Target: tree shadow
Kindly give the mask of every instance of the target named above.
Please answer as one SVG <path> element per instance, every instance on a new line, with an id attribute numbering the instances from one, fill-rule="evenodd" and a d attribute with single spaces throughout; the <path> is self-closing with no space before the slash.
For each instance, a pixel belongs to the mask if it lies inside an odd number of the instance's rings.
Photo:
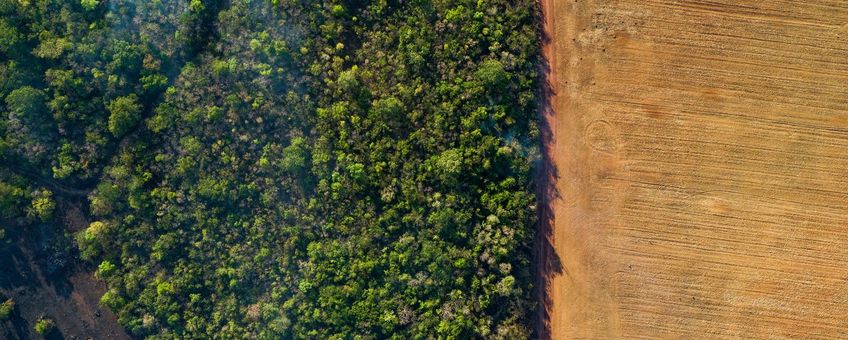
<path id="1" fill-rule="evenodd" d="M 58 327 L 54 327 L 51 331 L 43 335 L 44 339 L 49 340 L 62 340 L 67 338 L 65 336 Z"/>
<path id="2" fill-rule="evenodd" d="M 49 246 L 57 236 L 55 227 L 47 225 L 29 225 L 10 229 L 7 235 L 7 241 L 0 244 L 0 289 L 3 293 L 0 301 L 10 298 L 16 302 L 16 306 L 10 318 L 5 322 L 0 322 L 0 338 L 19 339 L 26 339 L 37 338 L 33 328 L 33 323 L 28 320 L 32 318 L 32 307 L 39 309 L 46 308 L 50 297 L 44 293 L 52 290 L 55 295 L 64 299 L 69 299 L 73 288 L 67 277 L 67 266 L 56 269 L 49 263 L 53 258 L 53 248 Z M 51 331 L 43 336 L 47 339 L 62 339 L 66 337 L 57 326 Z M 22 309 L 29 310 L 25 314 Z"/>
<path id="3" fill-rule="evenodd" d="M 36 279 L 30 272 L 18 270 L 27 260 L 16 243 L 9 242 L 0 244 L 0 268 L 4 268 L 0 276 L 0 289 L 9 290 L 26 285 Z"/>
<path id="4" fill-rule="evenodd" d="M 539 69 L 539 110 L 538 125 L 540 133 L 540 148 L 541 156 L 535 172 L 537 196 L 537 226 L 534 250 L 534 271 L 536 275 L 535 294 L 538 303 L 535 327 L 536 338 L 543 339 L 550 339 L 551 321 L 550 311 L 553 302 L 550 295 L 550 286 L 552 278 L 563 273 L 562 263 L 551 241 L 553 236 L 554 224 L 554 205 L 560 197 L 556 184 L 559 178 L 559 174 L 553 159 L 554 145 L 553 127 L 551 123 L 556 114 L 553 101 L 556 89 L 551 82 L 552 55 L 546 52 L 545 48 L 553 43 L 552 38 L 545 29 L 546 13 L 540 0 L 536 3 L 537 9 L 536 31 L 539 37 L 539 49 L 542 53 L 538 61 Z"/>
<path id="5" fill-rule="evenodd" d="M 34 337 L 31 331 L 31 326 L 27 320 L 16 309 L 11 315 L 7 322 L 12 325 L 6 329 L 6 333 L 3 338 L 14 339 L 29 339 Z"/>

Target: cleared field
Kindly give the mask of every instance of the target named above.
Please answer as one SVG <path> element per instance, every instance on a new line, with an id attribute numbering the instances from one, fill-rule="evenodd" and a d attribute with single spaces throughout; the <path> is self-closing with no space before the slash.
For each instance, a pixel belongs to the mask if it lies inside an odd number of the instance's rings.
<path id="1" fill-rule="evenodd" d="M 848 1 L 822 1 L 672 1 L 668 0 L 548 1 L 543 4 L 551 40 L 546 50 L 551 66 L 552 107 L 550 156 L 555 167 L 558 196 L 552 203 L 551 251 L 545 261 L 559 265 L 548 269 L 548 329 L 553 339 L 664 338 L 848 338 Z"/>

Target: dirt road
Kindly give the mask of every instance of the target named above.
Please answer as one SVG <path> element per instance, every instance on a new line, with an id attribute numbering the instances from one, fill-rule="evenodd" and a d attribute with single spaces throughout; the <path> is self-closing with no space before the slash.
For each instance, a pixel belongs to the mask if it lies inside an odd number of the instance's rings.
<path id="1" fill-rule="evenodd" d="M 552 106 L 556 114 L 547 117 L 551 132 L 550 156 L 555 170 L 557 198 L 553 201 L 549 261 L 560 265 L 548 278 L 548 332 L 556 339 L 664 338 L 848 338 L 848 2 L 840 0 L 712 0 L 708 1 L 636 0 L 542 0 L 551 44 L 545 49 L 551 65 Z"/>

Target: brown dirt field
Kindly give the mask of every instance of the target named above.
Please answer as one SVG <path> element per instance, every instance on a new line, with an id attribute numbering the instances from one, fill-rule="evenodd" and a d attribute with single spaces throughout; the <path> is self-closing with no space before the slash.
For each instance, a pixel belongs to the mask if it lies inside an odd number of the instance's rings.
<path id="1" fill-rule="evenodd" d="M 99 306 L 99 299 L 106 290 L 105 284 L 93 277 L 92 268 L 67 254 L 68 264 L 61 270 L 50 273 L 48 264 L 50 255 L 56 252 L 51 248 L 57 241 L 56 230 L 77 231 L 89 224 L 79 205 L 59 199 L 59 220 L 63 222 L 60 226 L 45 224 L 15 227 L 5 240 L 0 242 L 0 302 L 11 297 L 17 304 L 10 319 L 0 322 L 0 339 L 37 339 L 42 337 L 34 332 L 33 328 L 36 320 L 42 315 L 55 321 L 55 330 L 42 338 L 48 339 L 130 339 L 128 335 L 118 323 L 115 315 L 107 308 Z"/>
<path id="2" fill-rule="evenodd" d="M 562 264 L 547 269 L 543 332 L 555 339 L 662 338 L 848 338 L 848 24 L 848 2 L 841 0 L 605 0 L 541 0 L 549 39 L 545 52 L 550 64 L 550 102 L 555 113 L 546 116 L 551 135 L 548 149 L 557 196 L 552 202 L 552 230 L 544 231 L 553 250 L 541 250 L 541 261 Z"/>

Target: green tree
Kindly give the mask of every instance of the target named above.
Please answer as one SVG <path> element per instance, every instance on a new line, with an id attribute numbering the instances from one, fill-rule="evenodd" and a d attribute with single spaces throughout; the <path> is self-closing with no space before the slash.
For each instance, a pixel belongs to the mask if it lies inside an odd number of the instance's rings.
<path id="1" fill-rule="evenodd" d="M 80 0 L 81 4 L 85 9 L 89 11 L 94 9 L 98 6 L 100 1 L 98 0 Z"/>
<path id="2" fill-rule="evenodd" d="M 12 91 L 5 99 L 7 105 L 10 110 L 17 115 L 26 119 L 32 119 L 35 117 L 43 117 L 48 111 L 45 103 L 46 97 L 43 91 L 29 86 L 25 86 Z"/>
<path id="3" fill-rule="evenodd" d="M 138 124 L 141 118 L 141 112 L 142 108 L 138 101 L 138 97 L 134 94 L 118 98 L 109 103 L 108 108 L 110 115 L 108 121 L 108 129 L 114 136 L 119 137 L 123 135 Z"/>
<path id="4" fill-rule="evenodd" d="M 49 190 L 43 189 L 36 192 L 32 200 L 30 211 L 31 216 L 36 217 L 42 221 L 46 222 L 53 218 L 54 211 L 56 207 L 56 203 L 53 199 L 53 193 Z"/>
<path id="5" fill-rule="evenodd" d="M 204 4 L 203 4 L 202 0 L 191 0 L 190 3 L 189 7 L 192 12 L 202 12 L 205 8 Z"/>
<path id="6" fill-rule="evenodd" d="M 0 19 L 0 52 L 7 53 L 13 49 L 21 40 L 21 36 L 17 30 L 5 20 Z"/>
<path id="7" fill-rule="evenodd" d="M 44 317 L 40 317 L 36 322 L 34 326 L 35 332 L 42 335 L 47 334 L 53 331 L 55 324 L 53 320 L 49 318 Z"/>
<path id="8" fill-rule="evenodd" d="M 21 214 L 21 210 L 22 202 L 26 202 L 23 200 L 28 196 L 23 189 L 2 181 L 0 181 L 0 218 L 9 219 L 13 218 Z"/>
<path id="9" fill-rule="evenodd" d="M 166 88 L 168 84 L 168 80 L 166 76 L 159 74 L 152 74 L 142 77 L 140 80 L 143 88 L 146 92 L 151 93 L 156 93 Z"/>
<path id="10" fill-rule="evenodd" d="M 102 296 L 100 300 L 100 304 L 116 310 L 123 306 L 126 302 L 120 294 L 114 289 L 110 289 Z"/>
<path id="11" fill-rule="evenodd" d="M 15 306 L 15 302 L 11 299 L 8 299 L 1 304 L 0 305 L 0 320 L 5 320 L 9 318 L 14 310 Z"/>
<path id="12" fill-rule="evenodd" d="M 308 148 L 306 144 L 307 143 L 305 139 L 301 137 L 296 137 L 292 139 L 291 144 L 283 149 L 283 157 L 280 164 L 281 168 L 285 171 L 292 172 L 296 172 L 302 170 L 306 166 L 308 154 Z"/>
<path id="13" fill-rule="evenodd" d="M 104 259 L 98 267 L 96 274 L 101 278 L 108 278 L 112 276 L 115 272 L 116 270 L 116 266 L 109 261 Z"/>
<path id="14" fill-rule="evenodd" d="M 509 81 L 509 73 L 504 68 L 503 64 L 497 60 L 489 59 L 480 63 L 476 75 L 477 79 L 484 85 L 491 88 L 496 88 L 505 84 L 508 79 Z"/>
<path id="15" fill-rule="evenodd" d="M 351 93 L 358 91 L 360 84 L 357 75 L 358 67 L 354 65 L 351 69 L 341 72 L 338 78 L 337 82 L 338 88 L 346 92 Z"/>
<path id="16" fill-rule="evenodd" d="M 106 223 L 99 221 L 95 221 L 90 224 L 89 227 L 84 230 L 77 233 L 76 238 L 77 243 L 80 250 L 80 257 L 84 259 L 90 259 L 96 256 L 101 252 L 103 243 L 105 243 L 110 229 Z M 108 260 L 103 262 L 108 263 Z"/>
<path id="17" fill-rule="evenodd" d="M 33 52 L 33 54 L 40 58 L 49 59 L 58 59 L 67 51 L 73 47 L 73 45 L 68 39 L 62 38 L 47 38 L 41 42 L 38 46 Z"/>

